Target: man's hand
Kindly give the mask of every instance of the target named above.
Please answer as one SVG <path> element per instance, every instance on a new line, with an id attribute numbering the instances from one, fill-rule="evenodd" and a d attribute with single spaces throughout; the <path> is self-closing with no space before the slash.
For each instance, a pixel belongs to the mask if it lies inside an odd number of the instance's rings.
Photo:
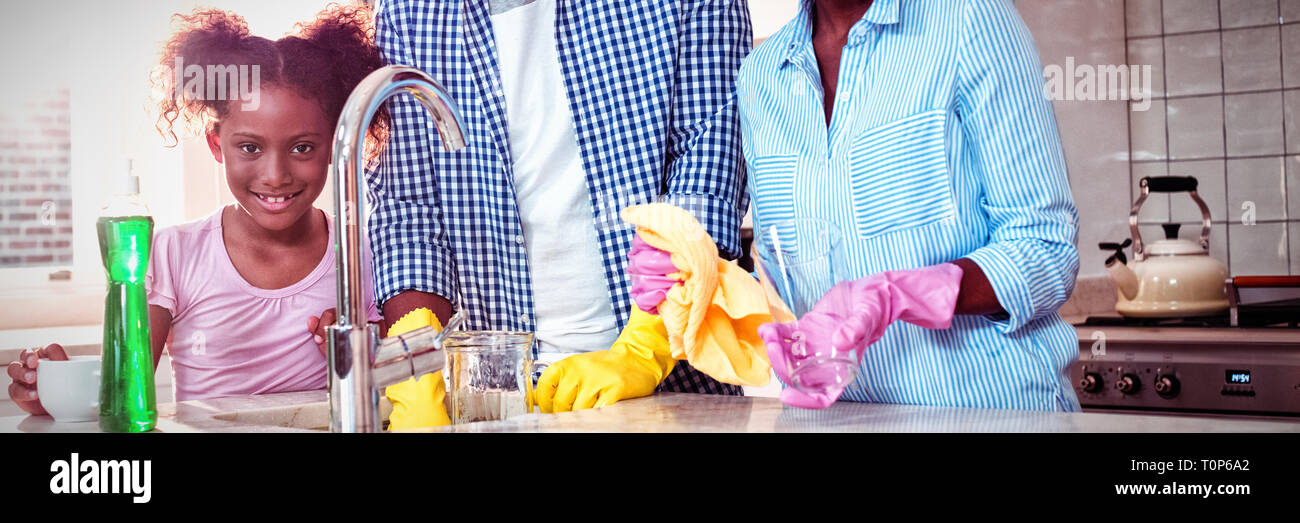
<path id="1" fill-rule="evenodd" d="M 56 343 L 40 349 L 29 349 L 22 351 L 18 361 L 12 362 L 8 365 L 8 373 L 12 380 L 8 390 L 10 399 L 22 409 L 32 415 L 47 415 L 45 408 L 41 405 L 37 390 L 37 369 L 40 359 L 58 360 L 60 361 L 69 359 L 63 347 Z"/>
<path id="2" fill-rule="evenodd" d="M 650 395 L 676 364 L 669 351 L 666 329 L 661 319 L 633 306 L 631 311 L 629 321 L 611 349 L 575 354 L 550 365 L 539 379 L 533 395 L 534 401 L 543 413 L 562 412 L 607 406 L 622 400 Z"/>
<path id="3" fill-rule="evenodd" d="M 662 378 L 658 369 L 622 352 L 610 350 L 603 350 L 572 355 L 549 366 L 538 381 L 534 394 L 535 402 L 543 413 L 562 412 L 595 408 L 611 405 L 623 399 L 646 396 L 652 393 Z"/>

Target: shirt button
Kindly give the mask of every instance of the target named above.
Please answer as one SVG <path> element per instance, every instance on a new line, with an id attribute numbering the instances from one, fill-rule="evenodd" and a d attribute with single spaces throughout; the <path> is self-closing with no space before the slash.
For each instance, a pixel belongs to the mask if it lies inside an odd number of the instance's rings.
<path id="1" fill-rule="evenodd" d="M 520 314 L 519 321 L 522 325 L 527 325 L 529 321 L 529 317 L 527 313 Z"/>
<path id="2" fill-rule="evenodd" d="M 525 243 L 525 238 L 521 235 L 515 235 L 514 238 L 515 243 L 522 245 Z"/>

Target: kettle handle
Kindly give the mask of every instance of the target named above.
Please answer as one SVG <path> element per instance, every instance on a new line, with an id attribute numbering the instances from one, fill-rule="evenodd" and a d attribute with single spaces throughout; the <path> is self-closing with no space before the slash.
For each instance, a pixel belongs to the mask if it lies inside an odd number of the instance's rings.
<path id="1" fill-rule="evenodd" d="M 1147 182 L 1147 186 L 1150 192 L 1172 193 L 1173 192 L 1190 192 L 1198 190 L 1198 182 L 1196 178 L 1188 176 L 1184 177 L 1176 176 L 1159 176 L 1157 177 L 1145 177 L 1141 180 Z"/>
<path id="2" fill-rule="evenodd" d="M 1209 238 L 1211 227 L 1211 214 L 1207 205 L 1197 192 L 1198 183 L 1195 177 L 1165 176 L 1158 177 L 1143 177 L 1139 183 L 1141 194 L 1132 206 L 1129 218 L 1130 229 L 1133 240 L 1134 261 L 1142 261 L 1145 257 L 1145 249 L 1138 226 L 1138 214 L 1142 205 L 1151 192 L 1187 192 L 1200 209 L 1202 217 L 1202 228 L 1199 243 L 1202 249 L 1209 250 Z"/>

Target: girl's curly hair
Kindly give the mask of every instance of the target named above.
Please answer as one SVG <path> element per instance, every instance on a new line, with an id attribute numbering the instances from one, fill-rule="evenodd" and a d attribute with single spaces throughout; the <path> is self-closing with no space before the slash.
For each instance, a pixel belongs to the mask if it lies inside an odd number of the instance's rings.
<path id="1" fill-rule="evenodd" d="M 175 14 L 172 21 L 179 26 L 162 48 L 159 70 L 152 79 L 158 106 L 157 130 L 172 147 L 178 142 L 174 127 L 179 123 L 190 132 L 214 132 L 223 118 L 239 100 L 224 100 L 185 96 L 176 86 L 174 66 L 178 57 L 188 66 L 200 66 L 259 65 L 260 85 L 274 85 L 294 89 L 299 95 L 318 101 L 329 122 L 337 121 L 348 96 L 364 77 L 383 65 L 381 54 L 374 42 L 373 13 L 365 4 L 341 5 L 332 3 L 309 22 L 296 24 L 293 33 L 275 41 L 251 35 L 243 17 L 227 11 L 198 8 L 188 15 Z M 387 137 L 388 121 L 386 111 L 380 111 L 367 131 L 371 160 Z"/>

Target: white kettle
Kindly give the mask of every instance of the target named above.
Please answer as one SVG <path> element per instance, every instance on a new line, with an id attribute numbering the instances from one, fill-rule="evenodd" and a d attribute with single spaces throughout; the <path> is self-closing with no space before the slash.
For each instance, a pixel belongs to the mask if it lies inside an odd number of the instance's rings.
<path id="1" fill-rule="evenodd" d="M 1145 318 L 1192 317 L 1222 314 L 1229 309 L 1227 280 L 1230 275 L 1225 265 L 1208 254 L 1211 215 L 1207 206 L 1197 193 L 1197 180 L 1193 177 L 1144 177 L 1140 182 L 1142 193 L 1131 209 L 1129 221 L 1132 238 L 1121 243 L 1103 243 L 1098 246 L 1104 250 L 1114 250 L 1115 254 L 1106 260 L 1106 266 L 1117 288 L 1117 312 L 1126 317 Z M 1164 224 L 1165 239 L 1144 246 L 1137 224 L 1138 212 L 1150 192 L 1188 192 L 1202 212 L 1202 228 L 1199 242 L 1178 239 L 1179 224 Z M 1132 243 L 1134 260 L 1129 264 L 1122 250 Z"/>

